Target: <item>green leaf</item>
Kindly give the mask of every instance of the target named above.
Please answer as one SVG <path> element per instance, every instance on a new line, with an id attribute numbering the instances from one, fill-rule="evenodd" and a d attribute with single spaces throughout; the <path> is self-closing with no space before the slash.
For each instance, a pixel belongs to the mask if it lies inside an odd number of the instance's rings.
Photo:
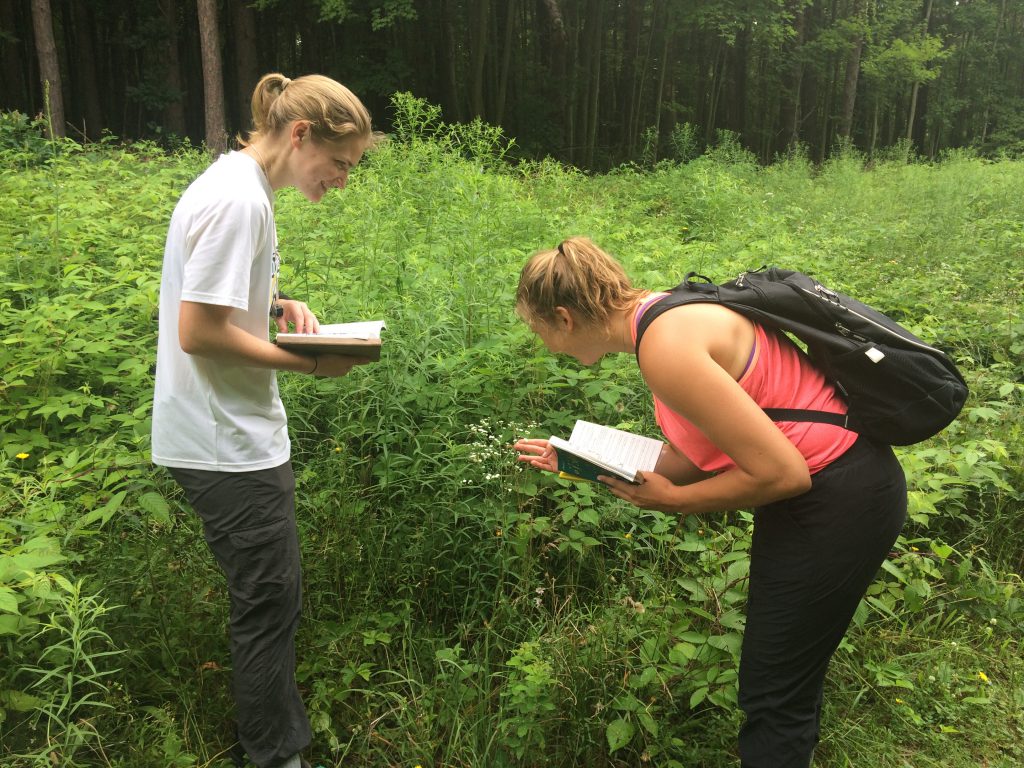
<path id="1" fill-rule="evenodd" d="M 692 709 L 696 707 L 706 699 L 708 692 L 708 687 L 701 687 L 694 691 L 690 698 L 689 703 L 690 708 Z"/>
<path id="2" fill-rule="evenodd" d="M 0 637 L 7 635 L 16 635 L 20 634 L 23 621 L 22 616 L 11 614 L 0 615 Z"/>
<path id="3" fill-rule="evenodd" d="M 708 638 L 708 634 L 690 630 L 692 631 L 685 631 L 679 635 L 679 639 L 688 643 L 697 644 L 702 644 L 707 642 Z"/>
<path id="4" fill-rule="evenodd" d="M 934 541 L 933 540 L 930 544 L 931 551 L 944 561 L 952 554 L 954 550 L 951 546 Z"/>
<path id="5" fill-rule="evenodd" d="M 74 530 L 77 531 L 87 528 L 97 521 L 101 527 L 106 524 L 113 515 L 120 507 L 127 493 L 126 491 L 120 491 L 112 496 L 103 506 L 84 515 L 75 523 Z"/>
<path id="6" fill-rule="evenodd" d="M 13 614 L 19 614 L 19 605 L 16 593 L 10 587 L 0 586 L 0 611 Z"/>
<path id="7" fill-rule="evenodd" d="M 693 645 L 686 642 L 679 642 L 673 646 L 669 653 L 669 661 L 675 664 L 682 665 L 691 660 L 696 656 L 697 648 Z"/>
<path id="8" fill-rule="evenodd" d="M 657 722 L 647 711 L 643 710 L 637 713 L 637 717 L 642 727 L 650 734 L 655 737 L 657 737 L 659 732 L 659 727 Z"/>
<path id="9" fill-rule="evenodd" d="M 717 649 L 728 652 L 734 656 L 738 656 L 742 643 L 742 636 L 738 633 L 729 633 L 722 635 L 714 635 L 708 638 L 708 644 Z"/>
<path id="10" fill-rule="evenodd" d="M 17 568 L 24 571 L 37 571 L 57 563 L 63 562 L 66 558 L 60 552 L 52 551 L 28 551 L 19 553 L 12 556 L 11 559 Z"/>
<path id="11" fill-rule="evenodd" d="M 627 720 L 620 718 L 610 722 L 606 729 L 606 736 L 608 743 L 610 752 L 613 753 L 625 746 L 630 742 L 634 735 L 635 731 L 635 726 Z"/>
<path id="12" fill-rule="evenodd" d="M 152 518 L 164 525 L 170 525 L 171 521 L 169 506 L 163 496 L 155 492 L 148 492 L 138 497 L 138 506 Z"/>
<path id="13" fill-rule="evenodd" d="M 594 525 L 596 525 L 601 521 L 597 510 L 591 506 L 587 508 L 583 508 L 579 510 L 578 518 L 582 521 Z"/>
<path id="14" fill-rule="evenodd" d="M 44 704 L 44 700 L 40 698 L 15 690 L 8 689 L 6 690 L 0 690 L 0 707 L 17 712 L 29 712 Z"/>

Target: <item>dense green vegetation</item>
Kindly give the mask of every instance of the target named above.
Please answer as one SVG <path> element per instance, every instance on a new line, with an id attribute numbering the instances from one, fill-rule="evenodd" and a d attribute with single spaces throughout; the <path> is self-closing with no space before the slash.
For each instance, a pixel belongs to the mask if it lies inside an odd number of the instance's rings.
<path id="1" fill-rule="evenodd" d="M 733 766 L 736 678 L 751 517 L 744 511 L 684 521 L 626 506 L 599 490 L 516 469 L 508 446 L 514 436 L 565 433 L 577 416 L 657 434 L 632 359 L 606 359 L 590 370 L 548 355 L 511 313 L 517 271 L 528 254 L 569 234 L 586 233 L 621 258 L 638 284 L 665 288 L 690 268 L 721 279 L 766 262 L 800 268 L 879 307 L 952 352 L 973 390 L 963 416 L 938 438 L 899 451 L 912 488 L 911 521 L 872 588 L 830 670 L 819 766 L 1017 766 L 1024 762 L 1022 465 L 1024 461 L 1023 164 L 952 155 L 935 164 L 842 155 L 817 168 L 798 155 L 765 169 L 734 143 L 721 144 L 689 162 L 590 177 L 548 162 L 506 166 L 498 159 L 508 142 L 485 125 L 444 126 L 422 102 L 398 97 L 396 139 L 363 161 L 346 191 L 315 207 L 287 192 L 276 200 L 286 286 L 329 321 L 381 317 L 388 321 L 385 359 L 336 381 L 281 374 L 294 442 L 306 587 L 298 673 L 315 729 L 315 759 L 324 766 Z M 208 160 L 187 147 L 172 156 L 149 145 L 49 143 L 30 125 L 10 115 L 0 119 L 0 307 L 5 325 L 0 364 L 0 762 L 8 766 L 225 766 L 230 700 L 224 582 L 178 489 L 148 462 L 148 419 L 162 243 L 173 203 Z"/>

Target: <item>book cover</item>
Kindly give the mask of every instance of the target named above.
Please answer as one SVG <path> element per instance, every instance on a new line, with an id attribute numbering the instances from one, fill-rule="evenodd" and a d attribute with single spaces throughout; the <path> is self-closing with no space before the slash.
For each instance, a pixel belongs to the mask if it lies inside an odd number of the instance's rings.
<path id="1" fill-rule="evenodd" d="M 596 481 L 598 475 L 611 475 L 635 484 L 637 472 L 654 471 L 663 445 L 661 441 L 609 427 L 578 420 L 568 441 L 553 435 L 549 441 L 556 450 L 560 475 L 572 479 Z"/>
<path id="2" fill-rule="evenodd" d="M 274 342 L 283 348 L 298 352 L 340 354 L 368 358 L 375 361 L 380 360 L 382 343 L 381 331 L 386 327 L 384 321 L 361 321 L 357 322 L 321 325 L 319 333 L 314 334 L 296 333 L 278 333 Z"/>

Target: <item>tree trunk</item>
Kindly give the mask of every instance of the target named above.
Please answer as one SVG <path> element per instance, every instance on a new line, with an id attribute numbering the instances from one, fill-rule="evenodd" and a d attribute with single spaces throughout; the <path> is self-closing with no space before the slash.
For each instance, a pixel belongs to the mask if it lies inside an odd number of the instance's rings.
<path id="1" fill-rule="evenodd" d="M 26 72 L 23 64 L 27 59 L 25 48 L 20 32 L 17 15 L 13 0 L 0 0 L 0 51 L 2 51 L 2 70 L 6 93 L 3 105 L 4 109 L 16 109 L 26 112 L 30 112 L 27 95 L 28 91 Z"/>
<path id="2" fill-rule="evenodd" d="M 829 81 L 825 90 L 820 111 L 821 118 L 818 161 L 822 164 L 828 155 L 830 141 L 832 114 L 832 108 L 835 102 L 835 93 L 838 76 L 839 63 L 837 59 L 832 63 Z"/>
<path id="3" fill-rule="evenodd" d="M 250 0 L 233 0 L 236 77 L 236 86 L 238 90 L 236 98 L 237 109 L 236 124 L 243 132 L 251 124 L 251 96 L 260 76 L 256 55 L 258 49 L 255 16 Z"/>
<path id="4" fill-rule="evenodd" d="M 600 101 L 600 93 L 603 53 L 603 0 L 591 0 L 589 5 L 588 20 L 588 56 L 589 60 L 588 77 L 589 92 L 587 100 L 587 118 L 584 124 L 586 128 L 586 166 L 592 169 L 594 164 L 599 117 L 598 108 Z"/>
<path id="5" fill-rule="evenodd" d="M 852 14 L 857 25 L 857 30 L 846 63 L 841 116 L 838 135 L 848 139 L 851 133 L 860 63 L 865 36 L 863 27 L 867 23 L 863 16 L 863 0 L 855 0 Z"/>
<path id="6" fill-rule="evenodd" d="M 500 126 L 503 122 L 507 95 L 513 45 L 515 37 L 515 26 L 516 0 L 507 0 L 507 11 L 502 63 L 500 72 L 495 117 L 495 123 Z"/>
<path id="7" fill-rule="evenodd" d="M 83 122 L 83 133 L 87 139 L 94 140 L 99 138 L 104 128 L 96 70 L 97 60 L 93 21 L 91 12 L 86 3 L 74 2 L 72 8 L 74 15 L 74 37 L 78 63 L 74 69 L 81 101 Z"/>
<path id="8" fill-rule="evenodd" d="M 671 36 L 667 23 L 668 19 L 668 10 L 666 9 L 662 32 L 663 38 L 658 86 L 656 96 L 654 121 L 655 143 L 652 160 L 656 162 L 658 158 L 658 147 L 661 142 L 661 126 L 662 112 L 670 46 Z"/>
<path id="9" fill-rule="evenodd" d="M 562 135 L 561 142 L 563 151 L 567 151 L 566 159 L 571 161 L 572 145 L 573 104 L 571 98 L 566 98 L 569 80 L 567 73 L 568 48 L 569 40 L 563 15 L 557 0 L 543 0 L 543 6 L 547 13 L 550 23 L 550 35 L 543 59 L 548 62 L 553 87 L 545 90 L 549 93 L 553 91 L 559 94 L 558 111 Z M 540 40 L 546 40 L 541 35 Z"/>
<path id="10" fill-rule="evenodd" d="M 578 13 L 569 26 L 571 36 L 565 47 L 562 65 L 565 73 L 562 79 L 565 109 L 565 135 L 568 146 L 568 161 L 576 164 L 582 141 L 578 136 L 582 131 L 581 121 L 576 120 L 582 108 L 578 105 L 587 103 L 580 95 L 581 90 L 579 72 L 580 68 L 577 60 L 580 49 L 580 21 Z"/>
<path id="11" fill-rule="evenodd" d="M 475 27 L 473 32 L 471 88 L 470 98 L 471 116 L 483 119 L 485 117 L 483 88 L 484 82 L 484 66 L 486 58 L 488 20 L 490 5 L 490 0 L 478 0 L 474 5 L 476 9 Z"/>
<path id="12" fill-rule="evenodd" d="M 725 74 L 726 45 L 723 39 L 719 38 L 714 60 L 709 93 L 709 104 L 706 117 L 705 140 L 708 145 L 713 144 L 715 140 L 717 113 L 721 90 Z"/>
<path id="13" fill-rule="evenodd" d="M 164 51 L 165 59 L 166 83 L 171 93 L 170 99 L 164 107 L 164 128 L 166 133 L 180 137 L 186 133 L 186 129 L 181 72 L 181 65 L 178 44 L 178 0 L 161 0 L 160 7 L 164 21 L 166 34 Z"/>
<path id="14" fill-rule="evenodd" d="M 782 130 L 784 137 L 784 146 L 788 149 L 797 145 L 799 141 L 802 118 L 801 107 L 802 99 L 804 66 L 800 53 L 805 41 L 806 15 L 802 1 L 797 3 L 794 12 L 794 40 L 790 50 L 792 60 L 789 72 L 789 79 L 785 104 L 782 109 Z"/>
<path id="15" fill-rule="evenodd" d="M 53 137 L 66 137 L 66 132 L 62 82 L 53 29 L 51 6 L 49 0 L 32 0 L 31 4 L 34 30 L 40 70 L 40 79 L 45 99 L 48 95 L 47 110 L 48 125 L 47 135 Z"/>
<path id="16" fill-rule="evenodd" d="M 914 81 L 912 88 L 910 106 L 907 125 L 906 138 L 908 142 L 913 140 L 913 127 L 915 121 L 920 82 Z M 923 26 L 923 33 L 926 34 L 930 23 L 930 15 L 932 7 L 932 0 L 927 0 L 925 15 Z"/>
<path id="17" fill-rule="evenodd" d="M 993 72 L 990 77 L 988 87 L 986 91 L 984 113 L 982 121 L 981 145 L 987 140 L 989 125 L 989 118 L 992 88 L 992 83 L 995 73 Z M 1001 30 L 1003 26 L 1006 8 L 1006 0 L 1002 0 L 998 19 L 995 31 L 993 49 L 998 52 L 998 45 Z M 929 0 L 929 12 L 930 8 L 931 0 Z"/>
<path id="18" fill-rule="evenodd" d="M 742 139 L 748 136 L 748 130 L 746 112 L 747 103 L 748 61 L 752 27 L 751 20 L 746 20 L 742 29 L 736 36 L 736 43 L 730 50 L 730 58 L 733 62 L 732 92 L 729 107 L 730 113 L 727 117 L 732 128 Z"/>
<path id="19" fill-rule="evenodd" d="M 625 157 L 633 158 L 635 144 L 634 137 L 634 125 L 638 119 L 639 107 L 638 103 L 639 89 L 638 83 L 645 68 L 639 66 L 641 54 L 640 47 L 640 33 L 641 9 L 631 7 L 632 4 L 624 4 L 625 17 L 623 41 L 624 60 L 622 70 L 622 83 L 620 91 L 625 102 L 624 115 L 624 133 L 622 143 Z"/>
<path id="20" fill-rule="evenodd" d="M 441 0 L 443 53 L 445 70 L 445 90 L 448 109 L 448 119 L 453 122 L 462 122 L 462 102 L 460 95 L 458 68 L 458 55 L 457 38 L 455 30 L 455 16 L 452 7 L 453 0 Z"/>
<path id="21" fill-rule="evenodd" d="M 957 110 L 951 130 L 951 142 L 953 146 L 966 143 L 968 134 L 967 125 L 970 115 L 969 101 L 966 97 L 967 93 L 967 74 L 968 56 L 970 52 L 971 31 L 967 30 L 962 36 L 955 47 L 959 52 L 958 71 L 955 92 L 957 98 L 963 105 Z"/>
<path id="22" fill-rule="evenodd" d="M 227 143 L 224 103 L 222 67 L 220 50 L 216 0 L 197 0 L 197 8 L 201 43 L 206 144 L 208 149 L 216 156 L 226 151 Z"/>

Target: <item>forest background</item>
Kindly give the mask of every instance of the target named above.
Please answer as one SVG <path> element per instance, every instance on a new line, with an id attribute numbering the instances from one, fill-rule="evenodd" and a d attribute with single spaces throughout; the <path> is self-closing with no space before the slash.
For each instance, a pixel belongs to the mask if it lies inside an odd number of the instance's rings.
<path id="1" fill-rule="evenodd" d="M 334 382 L 281 374 L 293 441 L 306 586 L 298 676 L 314 727 L 314 759 L 323 766 L 718 768 L 735 764 L 736 686 L 751 518 L 746 510 L 685 521 L 625 506 L 597 489 L 519 470 L 508 447 L 516 436 L 566 434 L 577 417 L 657 435 L 640 376 L 625 357 L 584 369 L 547 354 L 511 312 L 515 276 L 528 254 L 572 234 L 588 234 L 621 258 L 639 285 L 666 288 L 691 269 L 722 279 L 766 262 L 801 269 L 875 305 L 954 356 L 972 388 L 963 416 L 934 440 L 898 450 L 910 485 L 911 520 L 865 599 L 829 673 L 820 766 L 1015 768 L 1024 762 L 1024 533 L 1024 298 L 1024 163 L 1019 162 L 1022 5 L 1017 2 L 694 4 L 679 2 L 244 2 L 0 0 L 4 111 L 0 119 L 0 632 L 0 763 L 9 767 L 224 768 L 231 712 L 224 584 L 177 486 L 149 463 L 148 442 L 161 251 L 172 206 L 218 145 L 245 125 L 247 90 L 263 70 L 326 71 L 354 87 L 392 138 L 363 161 L 346 191 L 312 207 L 287 190 L 276 201 L 287 288 L 332 322 L 382 316 L 388 323 L 385 359 Z M 207 97 L 221 85 L 222 123 Z M 223 68 L 210 79 L 211 49 Z"/>
<path id="2" fill-rule="evenodd" d="M 0 0 L 0 108 L 34 115 L 44 112 L 46 81 L 55 132 L 95 140 L 106 130 L 122 138 L 158 139 L 167 146 L 186 138 L 218 149 L 247 125 L 251 90 L 264 71 L 328 74 L 349 86 L 368 104 L 380 127 L 391 131 L 390 97 L 405 90 L 440 107 L 447 122 L 485 121 L 517 139 L 512 155 L 538 159 L 546 155 L 591 171 L 667 157 L 689 159 L 729 131 L 764 163 L 803 144 L 810 159 L 820 162 L 845 141 L 868 153 L 895 146 L 933 158 L 946 149 L 972 147 L 986 155 L 1020 152 L 1024 145 L 1024 0 L 441 0 L 5 0 Z"/>

